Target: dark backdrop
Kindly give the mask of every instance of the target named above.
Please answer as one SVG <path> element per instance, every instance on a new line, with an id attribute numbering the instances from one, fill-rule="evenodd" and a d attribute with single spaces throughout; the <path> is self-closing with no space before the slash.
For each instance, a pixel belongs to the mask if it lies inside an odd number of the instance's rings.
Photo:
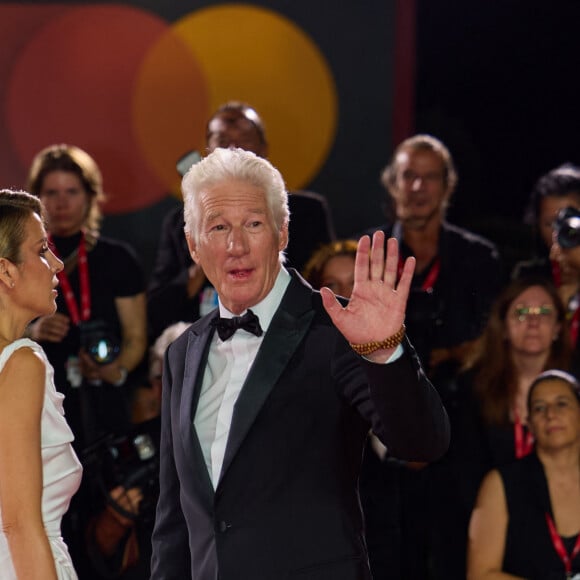
<path id="1" fill-rule="evenodd" d="M 580 162 L 576 138 L 578 133 L 577 96 L 580 51 L 577 46 L 580 23 L 580 3 L 576 0 L 390 0 L 367 0 L 356 3 L 343 0 L 262 0 L 253 3 L 273 8 L 297 23 L 314 40 L 331 66 L 338 94 L 339 110 L 336 138 L 328 157 L 309 187 L 326 195 L 333 210 L 339 235 L 345 236 L 383 221 L 380 204 L 384 194 L 377 178 L 398 139 L 407 136 L 397 131 L 393 139 L 393 123 L 414 110 L 414 127 L 411 119 L 401 124 L 417 132 L 431 132 L 450 146 L 461 179 L 449 213 L 450 220 L 480 231 L 498 243 L 509 261 L 529 252 L 530 240 L 520 220 L 531 188 L 538 176 L 564 161 Z M 152 261 L 161 216 L 178 201 L 171 197 L 133 214 L 107 215 L 104 232 L 133 241 L 146 261 Z M 407 74 L 416 52 L 415 97 L 402 102 L 392 98 L 398 91 L 393 67 L 395 39 L 407 36 L 402 60 Z M 158 13 L 169 22 L 194 9 L 213 4 L 216 0 L 180 1 L 134 0 L 126 2 Z M 416 17 L 416 46 L 413 52 L 413 27 L 396 29 L 397 10 Z M 19 186 L 23 180 L 24 167 L 18 169 L 22 176 L 2 180 L 2 186 Z M 22 5 L 48 4 L 39 0 Z M 11 160 L 8 150 L 2 158 Z"/>
<path id="2" fill-rule="evenodd" d="M 566 161 L 580 163 L 580 153 L 577 143 L 579 132 L 578 98 L 580 54 L 578 43 L 580 24 L 580 3 L 573 0 L 540 1 L 534 0 L 504 0 L 497 2 L 486 0 L 417 0 L 416 130 L 434 133 L 449 145 L 457 163 L 460 181 L 449 215 L 450 219 L 485 233 L 500 243 L 509 257 L 515 252 L 526 252 L 528 240 L 521 226 L 523 211 L 534 182 L 541 174 Z"/>

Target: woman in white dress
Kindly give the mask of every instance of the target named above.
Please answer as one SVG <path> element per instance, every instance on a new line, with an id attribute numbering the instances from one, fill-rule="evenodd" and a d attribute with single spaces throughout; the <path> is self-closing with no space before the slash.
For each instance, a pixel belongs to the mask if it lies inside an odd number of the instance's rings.
<path id="1" fill-rule="evenodd" d="M 53 370 L 40 347 L 30 340 L 21 338 L 27 325 L 38 316 L 54 313 L 58 273 L 64 266 L 49 248 L 39 199 L 24 192 L 0 190 L 0 577 L 4 580 L 73 580 L 77 577 L 60 532 L 60 521 L 80 483 L 82 468 L 71 446 L 73 436 L 63 416 L 62 395 L 56 392 L 53 381 Z"/>

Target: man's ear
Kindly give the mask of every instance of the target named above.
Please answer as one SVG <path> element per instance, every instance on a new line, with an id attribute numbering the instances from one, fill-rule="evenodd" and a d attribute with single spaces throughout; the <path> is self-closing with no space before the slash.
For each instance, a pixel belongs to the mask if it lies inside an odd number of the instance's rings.
<path id="1" fill-rule="evenodd" d="M 287 248 L 289 240 L 289 224 L 287 220 L 280 229 L 279 238 L 279 245 L 278 250 L 281 251 L 285 250 Z"/>
<path id="2" fill-rule="evenodd" d="M 190 255 L 195 263 L 198 263 L 199 259 L 199 258 L 196 247 L 197 247 L 195 242 L 188 232 L 185 233 L 185 234 L 188 247 L 190 254 Z"/>
<path id="3" fill-rule="evenodd" d="M 0 282 L 4 285 L 9 288 L 13 288 L 15 284 L 14 278 L 15 274 L 16 266 L 11 261 L 6 258 L 0 258 Z"/>

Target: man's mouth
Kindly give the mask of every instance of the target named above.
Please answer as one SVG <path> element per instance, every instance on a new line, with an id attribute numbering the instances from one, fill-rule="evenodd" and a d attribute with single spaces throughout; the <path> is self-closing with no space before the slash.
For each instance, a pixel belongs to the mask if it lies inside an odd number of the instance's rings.
<path id="1" fill-rule="evenodd" d="M 239 280 L 243 280 L 248 278 L 251 274 L 252 273 L 252 269 L 247 268 L 249 269 L 238 269 L 230 270 L 228 274 L 232 277 Z"/>

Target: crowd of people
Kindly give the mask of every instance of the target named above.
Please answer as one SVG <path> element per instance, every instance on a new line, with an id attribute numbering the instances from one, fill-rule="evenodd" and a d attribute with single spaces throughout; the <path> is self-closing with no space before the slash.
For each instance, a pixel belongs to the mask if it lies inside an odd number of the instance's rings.
<path id="1" fill-rule="evenodd" d="M 97 161 L 75 145 L 52 144 L 35 155 L 24 191 L 0 190 L 0 574 L 1 578 L 118 579 L 346 580 L 448 580 L 496 578 L 580 578 L 580 215 L 580 168 L 566 162 L 538 179 L 525 216 L 534 229 L 535 244 L 508 276 L 498 247 L 491 241 L 448 222 L 445 215 L 459 178 L 450 151 L 436 136 L 416 135 L 398 144 L 382 174 L 387 202 L 386 223 L 337 240 L 327 199 L 312 191 L 285 191 L 282 175 L 267 161 L 268 142 L 261 116 L 249 105 L 232 100 L 222 106 L 207 120 L 206 152 L 183 172 L 183 206 L 168 214 L 162 227 L 157 258 L 149 281 L 132 247 L 99 234 L 104 187 Z"/>

